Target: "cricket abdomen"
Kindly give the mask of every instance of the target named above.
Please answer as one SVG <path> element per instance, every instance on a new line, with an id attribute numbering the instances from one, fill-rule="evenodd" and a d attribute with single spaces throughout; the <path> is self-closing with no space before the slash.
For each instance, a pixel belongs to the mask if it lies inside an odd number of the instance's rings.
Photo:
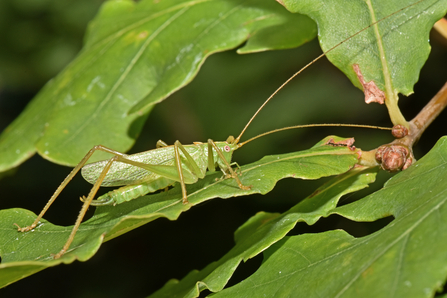
<path id="1" fill-rule="evenodd" d="M 155 192 L 161 189 L 164 189 L 174 184 L 175 181 L 162 177 L 158 178 L 149 182 L 144 182 L 140 184 L 136 185 L 132 185 L 124 186 L 109 192 L 103 195 L 96 200 L 92 201 L 91 205 L 95 206 L 114 205 L 124 203 L 140 197 L 146 195 L 146 194 Z"/>

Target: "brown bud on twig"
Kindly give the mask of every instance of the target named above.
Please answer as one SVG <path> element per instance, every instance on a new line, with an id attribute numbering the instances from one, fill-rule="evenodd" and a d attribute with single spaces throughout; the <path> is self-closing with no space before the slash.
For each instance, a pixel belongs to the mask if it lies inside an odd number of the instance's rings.
<path id="1" fill-rule="evenodd" d="M 408 168 L 413 163 L 413 159 L 412 156 L 409 156 L 406 161 L 403 167 L 402 166 L 402 170 L 404 170 Z"/>
<path id="2" fill-rule="evenodd" d="M 406 146 L 402 145 L 384 145 L 377 149 L 375 157 L 377 162 L 380 163 L 383 169 L 390 172 L 396 172 L 407 168 L 411 165 L 412 161 L 412 157 L 410 155 L 410 150 Z"/>
<path id="3" fill-rule="evenodd" d="M 377 162 L 381 164 L 382 160 L 382 157 L 384 150 L 388 147 L 385 145 L 381 146 L 380 146 L 377 150 L 375 154 L 375 158 Z"/>
<path id="4" fill-rule="evenodd" d="M 404 126 L 399 124 L 394 126 L 393 126 L 392 130 L 392 134 L 395 138 L 399 139 L 404 137 L 408 135 L 409 131 L 407 130 L 409 129 Z"/>

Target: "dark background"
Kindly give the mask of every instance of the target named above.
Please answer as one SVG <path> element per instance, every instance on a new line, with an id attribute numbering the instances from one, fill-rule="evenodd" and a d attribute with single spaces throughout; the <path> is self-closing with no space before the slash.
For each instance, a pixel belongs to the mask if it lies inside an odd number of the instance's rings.
<path id="1" fill-rule="evenodd" d="M 233 232 L 258 211 L 283 212 L 307 196 L 325 180 L 303 181 L 288 179 L 279 182 L 277 187 L 269 195 L 212 200 L 185 213 L 175 222 L 159 219 L 104 244 L 91 260 L 47 269 L 0 290 L 0 297 L 144 297 L 163 286 L 170 278 L 182 278 L 191 270 L 200 269 L 223 256 L 234 245 Z M 318 42 L 314 41 L 297 49 L 238 56 L 233 50 L 210 57 L 194 81 L 155 108 L 131 153 L 153 149 L 160 138 L 170 145 L 178 139 L 184 144 L 211 139 L 224 141 L 230 134 L 237 135 L 251 116 L 267 97 L 291 75 L 320 53 Z M 87 22 L 95 15 L 102 1 L 98 0 L 1 0 L 0 8 L 0 131 L 7 127 L 46 82 L 60 71 L 80 50 Z M 265 109 L 253 123 L 243 140 L 268 130 L 291 125 L 317 123 L 349 123 L 391 126 L 385 107 L 375 104 L 365 105 L 361 91 L 356 89 L 341 73 L 323 58 L 288 85 Z M 0 208 L 26 208 L 38 213 L 54 191 L 71 169 L 50 163 L 35 155 L 9 176 L 0 180 Z M 329 134 L 356 138 L 356 146 L 368 150 L 392 140 L 388 132 L 349 128 L 313 128 L 280 133 L 257 140 L 236 152 L 233 159 L 242 165 L 257 160 L 265 155 L 297 151 L 307 148 Z M 440 88 L 447 80 L 447 67 L 446 42 L 432 33 L 433 50 L 412 96 L 401 100 L 400 106 L 407 119 L 411 119 Z M 80 208 L 79 196 L 87 194 L 91 186 L 78 176 L 66 189 L 44 218 L 56 224 L 72 226 Z M 364 236 L 388 223 L 387 219 L 374 223 L 356 223 L 332 215 L 311 227 L 299 223 L 292 234 L 342 228 L 356 236 Z M 422 157 L 445 132 L 446 116 L 444 112 L 431 126 L 414 149 L 416 158 Z M 230 283 L 234 283 L 250 274 L 260 265 L 263 257 L 259 256 L 240 266 Z M 358 198 L 380 187 L 390 175 L 382 172 L 377 182 L 367 190 L 343 199 L 342 203 Z"/>

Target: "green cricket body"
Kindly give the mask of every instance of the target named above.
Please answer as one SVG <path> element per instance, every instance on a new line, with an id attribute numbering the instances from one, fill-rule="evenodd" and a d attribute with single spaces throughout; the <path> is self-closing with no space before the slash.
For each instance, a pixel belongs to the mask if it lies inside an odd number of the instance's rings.
<path id="1" fill-rule="evenodd" d="M 172 145 L 130 155 L 126 155 L 126 159 L 144 164 L 148 167 L 147 169 L 118 161 L 113 163 L 101 184 L 104 187 L 110 187 L 123 186 L 100 197 L 96 200 L 92 201 L 91 205 L 97 206 L 108 205 L 114 205 L 129 201 L 150 193 L 166 188 L 180 181 L 180 176 L 175 166 L 175 158 L 174 145 Z M 207 169 L 214 172 L 216 164 L 222 171 L 227 172 L 227 164 L 231 163 L 233 151 L 239 147 L 235 144 L 227 142 L 213 142 L 226 158 L 226 163 L 220 157 L 215 148 L 209 149 L 209 143 L 196 142 L 192 145 L 186 145 L 182 146 L 188 153 L 194 161 L 197 167 L 192 166 L 183 152 L 179 150 L 183 175 L 185 184 L 192 184 L 205 177 Z M 89 183 L 94 184 L 98 179 L 108 160 L 104 160 L 85 165 L 82 169 L 82 175 Z M 213 165 L 210 170 L 208 162 L 209 151 L 212 152 L 212 161 Z"/>

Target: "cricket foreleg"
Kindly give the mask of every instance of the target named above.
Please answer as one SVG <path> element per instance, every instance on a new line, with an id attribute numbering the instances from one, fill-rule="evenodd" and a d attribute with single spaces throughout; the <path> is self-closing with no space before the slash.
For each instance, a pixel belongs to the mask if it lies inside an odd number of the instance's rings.
<path id="1" fill-rule="evenodd" d="M 230 162 L 230 167 L 236 166 L 236 169 L 233 169 L 234 173 L 239 176 L 242 176 L 242 171 L 238 163 L 236 162 L 232 162 L 231 164 Z M 231 173 L 226 172 L 224 169 L 221 169 L 222 173 L 223 173 L 225 178 L 232 178 Z"/>
<path id="2" fill-rule="evenodd" d="M 243 185 L 239 178 L 237 174 L 232 168 L 231 166 L 226 159 L 221 151 L 212 139 L 208 139 L 208 145 L 212 146 L 226 166 L 230 177 L 235 179 L 240 189 L 244 190 L 248 190 L 251 189 L 251 186 L 247 186 Z M 213 155 L 212 152 L 208 152 L 208 156 Z M 210 159 L 209 162 L 210 164 Z M 210 147 L 209 148 L 210 151 Z"/>
<path id="3" fill-rule="evenodd" d="M 230 163 L 230 165 L 231 167 L 236 166 L 236 170 L 234 170 L 235 173 L 240 176 L 242 175 L 242 171 L 240 166 L 237 162 L 234 162 Z M 239 170 L 239 174 L 238 172 Z"/>

